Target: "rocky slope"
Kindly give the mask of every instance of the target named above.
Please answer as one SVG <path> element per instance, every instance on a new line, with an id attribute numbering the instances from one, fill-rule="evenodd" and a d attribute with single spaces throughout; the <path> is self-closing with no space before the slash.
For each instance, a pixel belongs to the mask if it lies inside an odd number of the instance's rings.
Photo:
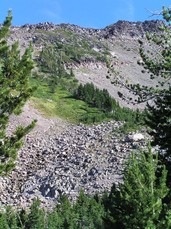
<path id="1" fill-rule="evenodd" d="M 27 110 L 30 104 L 25 105 L 25 112 L 17 118 L 12 116 L 11 121 L 12 123 L 8 129 L 9 133 L 19 120 L 24 124 L 29 123 L 31 118 L 37 115 L 38 121 L 38 126 L 25 138 L 24 147 L 20 151 L 18 159 L 16 163 L 16 168 L 10 173 L 8 177 L 0 177 L 0 191 L 1 189 L 0 202 L 3 205 L 10 205 L 20 207 L 28 207 L 34 199 L 38 197 L 42 201 L 42 206 L 53 207 L 57 201 L 61 194 L 65 193 L 73 200 L 77 197 L 80 190 L 84 189 L 86 193 L 90 194 L 101 193 L 106 190 L 109 191 L 113 183 L 122 182 L 123 169 L 125 160 L 129 157 L 131 151 L 146 145 L 144 136 L 126 136 L 118 132 L 118 130 L 122 123 L 113 121 L 91 126 L 77 125 L 72 125 L 61 120 L 47 120 L 37 111 L 30 106 L 30 116 L 26 119 Z"/>
<path id="2" fill-rule="evenodd" d="M 140 59 L 139 54 L 139 50 L 138 39 L 144 39 L 146 31 L 159 33 L 158 27 L 162 25 L 163 21 L 153 20 L 152 21 L 138 22 L 119 21 L 103 29 L 82 28 L 78 26 L 69 24 L 62 24 L 56 25 L 48 22 L 31 25 L 27 24 L 20 27 L 11 27 L 11 36 L 8 43 L 12 43 L 14 40 L 18 40 L 22 51 L 32 42 L 34 50 L 34 57 L 38 58 L 40 52 L 45 45 L 59 43 L 63 45 L 68 45 L 70 49 L 77 50 L 76 55 L 78 56 L 77 60 L 67 63 L 71 67 L 73 68 L 77 79 L 82 83 L 93 82 L 98 88 L 106 88 L 114 98 L 118 100 L 121 105 L 134 108 L 133 104 L 128 104 L 120 99 L 117 93 L 118 88 L 111 84 L 110 80 L 106 80 L 107 70 L 103 59 L 107 56 L 113 59 L 115 71 L 119 71 L 120 75 L 131 83 L 136 83 L 152 85 L 154 82 L 149 79 L 146 74 L 141 73 L 142 69 L 136 62 Z M 125 93 L 129 92 L 123 88 L 119 88 L 120 92 Z M 142 108 L 138 104 L 135 108 Z"/>
<path id="3" fill-rule="evenodd" d="M 47 119 L 38 111 L 31 106 L 31 104 L 27 104 L 24 109 L 24 113 L 19 118 L 11 117 L 11 124 L 8 130 L 8 134 L 19 124 L 26 125 L 35 117 L 38 121 L 36 128 L 26 137 L 23 148 L 20 152 L 16 165 L 16 169 L 7 177 L 0 177 L 0 203 L 5 205 L 9 204 L 14 206 L 27 207 L 35 197 L 39 197 L 44 206 L 52 206 L 56 201 L 61 193 L 66 193 L 73 199 L 77 196 L 80 189 L 84 188 L 87 193 L 92 194 L 96 192 L 102 192 L 110 189 L 113 183 L 122 181 L 123 164 L 132 150 L 145 145 L 145 141 L 141 140 L 137 142 L 119 133 L 118 128 L 123 124 L 119 122 L 109 122 L 89 127 L 82 125 L 72 125 L 59 119 Z M 139 58 L 138 51 L 138 38 L 144 39 L 145 31 L 158 32 L 157 27 L 163 23 L 161 21 L 131 22 L 120 21 L 115 24 L 109 26 L 103 29 L 88 29 L 73 25 L 66 24 L 56 25 L 49 23 L 41 23 L 34 25 L 26 25 L 19 27 L 12 27 L 9 44 L 18 39 L 22 52 L 27 47 L 30 41 L 33 43 L 34 53 L 34 57 L 37 58 L 43 46 L 50 43 L 59 42 L 63 44 L 72 44 L 76 47 L 81 47 L 87 55 L 83 55 L 80 62 L 73 62 L 74 72 L 81 83 L 92 82 L 99 88 L 106 88 L 114 98 L 118 99 L 117 94 L 118 88 L 114 87 L 106 78 L 107 70 L 104 63 L 100 58 L 106 53 L 115 59 L 115 66 L 120 72 L 122 76 L 135 83 L 139 82 L 151 84 L 153 82 L 145 80 L 140 67 L 136 64 Z M 129 105 L 120 101 L 124 106 Z"/>

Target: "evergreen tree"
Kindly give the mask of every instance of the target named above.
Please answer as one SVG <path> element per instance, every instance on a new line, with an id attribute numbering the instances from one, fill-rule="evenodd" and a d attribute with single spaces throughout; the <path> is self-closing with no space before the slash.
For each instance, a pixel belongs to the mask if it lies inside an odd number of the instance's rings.
<path id="1" fill-rule="evenodd" d="M 88 83 L 83 86 L 81 83 L 78 87 L 76 91 L 75 89 L 73 96 L 78 99 L 80 99 L 84 101 L 93 107 L 99 108 L 100 109 L 107 113 L 112 111 L 113 105 L 114 104 L 113 101 L 116 102 L 111 97 L 106 89 L 102 90 L 100 90 L 93 85 L 93 83 Z"/>
<path id="2" fill-rule="evenodd" d="M 29 78 L 33 69 L 32 50 L 31 46 L 27 49 L 23 55 L 21 55 L 18 46 L 18 42 L 16 42 L 10 47 L 7 43 L 7 36 L 8 38 L 12 17 L 11 12 L 9 12 L 7 17 L 2 26 L 0 30 L 0 175 L 5 174 L 13 169 L 15 165 L 15 160 L 17 156 L 17 152 L 21 146 L 23 136 L 34 126 L 34 122 L 30 125 L 26 127 L 18 127 L 14 133 L 10 136 L 7 136 L 6 131 L 9 121 L 10 115 L 14 113 L 19 114 L 23 105 L 31 95 L 33 90 L 29 86 Z"/>
<path id="3" fill-rule="evenodd" d="M 58 203 L 56 207 L 56 213 L 57 211 L 62 221 L 63 228 L 74 228 L 71 226 L 73 221 L 74 221 L 72 209 L 70 201 L 69 201 L 67 196 L 66 195 L 62 195 L 60 199 L 59 205 Z M 57 222 L 59 225 L 60 220 L 59 222 Z"/>
<path id="4" fill-rule="evenodd" d="M 146 115 L 147 115 L 146 119 L 146 123 L 151 129 L 152 130 L 148 132 L 153 136 L 153 140 L 152 144 L 155 145 L 159 145 L 161 150 L 162 150 L 160 154 L 159 153 L 159 158 L 161 162 L 165 164 L 168 171 L 168 183 L 171 188 L 171 163 L 170 159 L 171 153 L 171 86 L 170 88 L 167 93 L 166 93 L 162 96 L 156 98 L 155 102 L 155 106 L 152 106 L 148 105 L 148 109 Z"/>
<path id="5" fill-rule="evenodd" d="M 67 73 L 64 67 L 64 64 L 62 60 L 62 55 L 60 51 L 61 50 L 56 49 L 55 46 L 45 46 L 42 51 L 39 58 L 39 64 L 42 69 L 42 70 L 44 73 L 48 73 L 48 80 L 50 88 L 52 93 L 54 93 L 57 86 L 62 84 L 62 79 L 65 78 L 67 78 L 71 75 Z M 73 74 L 73 72 L 70 73 Z"/>
<path id="6" fill-rule="evenodd" d="M 74 78 L 75 77 L 72 67 L 70 70 L 70 77 Z"/>
<path id="7" fill-rule="evenodd" d="M 19 227 L 21 227 L 21 229 L 25 229 L 26 227 L 26 226 L 28 219 L 28 214 L 26 210 L 24 209 L 20 209 L 22 210 L 17 210 L 19 211 L 15 213 L 17 213 L 18 223 Z"/>
<path id="8" fill-rule="evenodd" d="M 153 155 L 150 147 L 148 152 L 140 152 L 136 155 L 132 154 L 129 161 L 124 173 L 124 177 L 123 182 L 117 188 L 115 184 L 111 190 L 109 198 L 108 207 L 110 213 L 107 219 L 106 224 L 106 228 L 124 228 L 128 229 L 147 228 L 162 228 L 160 225 L 164 223 L 166 214 L 164 212 L 165 207 L 162 201 L 165 198 L 169 191 L 166 185 L 166 177 L 167 173 L 164 165 L 162 168 L 161 177 L 158 178 L 156 175 L 158 167 L 158 160 L 157 155 Z"/>
<path id="9" fill-rule="evenodd" d="M 29 229 L 42 229 L 46 228 L 45 223 L 46 225 L 45 218 L 45 214 L 44 210 L 40 208 L 40 202 L 37 198 L 37 200 L 35 200 L 32 204 L 30 208 L 30 214 L 29 212 L 28 217 L 26 223 L 26 228 Z"/>
<path id="10" fill-rule="evenodd" d="M 149 44 L 153 47 L 151 53 L 146 49 L 144 44 L 140 40 L 140 54 L 142 58 L 142 62 L 140 63 L 144 68 L 150 75 L 151 79 L 157 79 L 158 82 L 155 88 L 153 87 L 147 89 L 143 87 L 143 93 L 141 93 L 140 101 L 144 99 L 150 98 L 154 98 L 153 104 L 147 103 L 147 114 L 146 123 L 151 129 L 150 133 L 153 137 L 153 145 L 159 145 L 161 149 L 159 156 L 160 162 L 165 164 L 168 171 L 168 177 L 167 181 L 169 186 L 171 187 L 171 159 L 170 161 L 171 153 L 171 60 L 171 32 L 170 28 L 171 22 L 171 13 L 170 9 L 163 7 L 163 16 L 165 23 L 161 28 L 161 35 L 153 34 L 154 35 L 147 34 L 147 39 Z"/>
<path id="11" fill-rule="evenodd" d="M 100 109 L 102 109 L 102 105 L 104 101 L 104 96 L 103 95 L 97 87 L 95 90 L 94 101 L 95 108 L 96 107 Z"/>
<path id="12" fill-rule="evenodd" d="M 5 213 L 0 213 L 0 229 L 9 229 L 9 227 L 7 221 L 7 217 Z"/>
<path id="13" fill-rule="evenodd" d="M 62 218 L 58 211 L 56 209 L 51 212 L 49 212 L 47 220 L 48 220 L 47 224 L 47 228 L 54 229 L 58 228 L 62 228 L 63 222 Z"/>
<path id="14" fill-rule="evenodd" d="M 138 84 L 129 84 L 129 82 L 123 82 L 122 77 L 111 68 L 115 76 L 114 83 L 123 87 L 125 87 L 138 99 L 134 100 L 132 98 L 127 95 L 121 95 L 123 99 L 130 101 L 141 103 L 142 102 L 147 102 L 147 115 L 146 124 L 151 128 L 150 133 L 154 140 L 153 143 L 155 145 L 159 145 L 163 151 L 165 149 L 165 153 L 162 151 L 159 153 L 159 157 L 162 163 L 165 163 L 168 171 L 168 183 L 171 183 L 171 159 L 170 161 L 171 153 L 171 133 L 170 129 L 171 125 L 171 32 L 170 28 L 171 24 L 171 9 L 163 7 L 163 11 L 162 11 L 164 22 L 159 29 L 158 33 L 151 34 L 149 33 L 146 34 L 146 40 L 139 40 L 140 48 L 140 53 L 141 59 L 138 63 L 144 68 L 142 72 L 147 73 L 148 80 L 153 80 L 153 86 L 142 85 Z M 109 63 L 108 66 L 110 68 Z"/>
<path id="15" fill-rule="evenodd" d="M 105 112 L 111 112 L 113 108 L 113 105 L 112 100 L 113 100 L 106 89 L 103 89 L 104 99 L 105 97 L 104 102 L 104 108 Z"/>
<path id="16" fill-rule="evenodd" d="M 11 207 L 7 207 L 6 209 L 6 213 L 5 213 L 7 220 L 7 224 L 10 229 L 18 229 L 19 228 L 18 225 L 18 221 L 16 212 L 13 211 Z"/>

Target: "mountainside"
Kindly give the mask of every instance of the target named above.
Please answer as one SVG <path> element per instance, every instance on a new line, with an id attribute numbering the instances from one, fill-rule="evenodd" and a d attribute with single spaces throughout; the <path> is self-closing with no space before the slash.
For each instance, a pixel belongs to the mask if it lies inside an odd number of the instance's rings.
<path id="1" fill-rule="evenodd" d="M 75 199 L 80 189 L 84 188 L 86 193 L 93 194 L 97 192 L 101 193 L 105 190 L 109 191 L 113 183 L 117 183 L 122 181 L 123 164 L 130 154 L 131 150 L 146 146 L 144 139 L 149 137 L 145 132 L 137 139 L 132 136 L 123 134 L 119 128 L 122 128 L 123 122 L 114 120 L 103 122 L 97 125 L 88 126 L 81 124 L 72 124 L 59 118 L 49 117 L 48 118 L 33 106 L 35 100 L 32 100 L 25 105 L 23 113 L 18 117 L 12 115 L 8 129 L 8 135 L 19 125 L 26 125 L 36 118 L 38 123 L 35 128 L 25 139 L 23 148 L 19 151 L 19 156 L 16 163 L 16 168 L 12 171 L 8 177 L 0 177 L 0 190 L 1 188 L 0 200 L 1 204 L 23 207 L 28 207 L 34 198 L 38 197 L 45 207 L 55 203 L 61 193 L 67 193 L 71 198 Z M 115 70 L 119 72 L 120 76 L 126 79 L 130 82 L 151 85 L 153 81 L 145 79 L 146 75 L 141 72 L 142 68 L 136 63 L 140 59 L 138 39 L 145 40 L 145 34 L 147 31 L 159 33 L 158 27 L 162 25 L 163 21 L 153 21 L 135 22 L 120 21 L 103 29 L 82 28 L 76 25 L 64 24 L 56 25 L 47 22 L 34 25 L 27 24 L 20 27 L 12 27 L 9 42 L 11 44 L 18 39 L 22 53 L 31 41 L 32 42 L 34 51 L 34 59 L 38 61 L 42 48 L 56 44 L 60 56 L 67 69 L 72 69 L 79 82 L 84 83 L 91 82 L 100 89 L 107 89 L 111 95 L 123 106 L 128 106 L 132 108 L 142 108 L 143 106 L 128 104 L 120 99 L 117 92 L 129 93 L 123 88 L 119 88 L 111 84 L 110 80 L 106 78 L 107 74 L 106 59 L 111 58 L 114 65 Z M 60 102 L 57 104 L 56 100 L 52 101 L 53 96 L 47 99 L 46 95 L 47 91 L 43 82 L 38 92 L 44 99 L 41 106 L 47 105 L 49 112 L 54 109 L 60 110 Z M 73 111 L 78 107 L 82 106 L 82 110 L 87 108 L 79 104 L 72 104 Z M 61 94 L 64 98 L 64 103 L 67 103 L 68 94 Z M 38 66 L 36 66 L 35 71 L 37 73 Z M 58 96 L 58 91 L 54 96 Z M 78 116 L 74 112 L 73 116 Z M 68 113 L 68 109 L 64 112 Z"/>
<path id="2" fill-rule="evenodd" d="M 69 24 L 62 24 L 56 25 L 48 22 L 31 25 L 27 24 L 20 27 L 11 27 L 11 36 L 8 43 L 12 43 L 14 40 L 18 40 L 22 50 L 29 45 L 29 42 L 32 42 L 34 50 L 34 57 L 38 58 L 41 50 L 45 46 L 57 43 L 70 50 L 69 58 L 65 55 L 63 60 L 68 67 L 72 67 L 77 78 L 81 83 L 92 82 L 100 89 L 106 88 L 108 90 L 112 97 L 116 98 L 124 106 L 129 106 L 133 108 L 132 104 L 130 105 L 120 100 L 117 94 L 118 88 L 111 84 L 109 80 L 106 79 L 107 71 L 105 61 L 108 57 L 113 59 L 115 70 L 119 72 L 119 74 L 131 83 L 145 83 L 149 84 L 154 83 L 149 80 L 145 79 L 145 75 L 141 73 L 142 68 L 136 63 L 140 59 L 139 54 L 139 48 L 138 39 L 144 39 L 146 31 L 160 33 L 159 28 L 164 22 L 157 20 L 150 20 L 152 21 L 138 22 L 119 21 L 103 29 L 82 28 L 78 26 Z M 121 88 L 121 92 L 128 93 L 125 89 Z M 143 107 L 140 105 L 136 105 L 136 108 Z"/>

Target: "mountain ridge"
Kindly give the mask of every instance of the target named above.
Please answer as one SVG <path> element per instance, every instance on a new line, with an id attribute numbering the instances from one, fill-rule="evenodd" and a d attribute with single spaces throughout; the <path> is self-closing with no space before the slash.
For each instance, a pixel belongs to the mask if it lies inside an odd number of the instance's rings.
<path id="1" fill-rule="evenodd" d="M 161 20 L 152 20 L 138 21 L 132 22 L 134 21 L 118 20 L 118 21 L 102 28 L 101 29 L 88 27 L 83 27 L 75 24 L 65 23 L 56 24 L 51 22 L 42 22 L 34 24 L 29 24 L 29 23 L 19 26 L 12 26 L 12 30 L 18 28 L 25 28 L 28 30 L 36 29 L 49 30 L 56 30 L 60 28 L 69 29 L 75 30 L 75 31 L 79 32 L 79 30 L 86 31 L 90 33 L 94 32 L 95 33 L 99 34 L 100 33 L 105 34 L 103 33 L 108 33 L 113 35 L 117 35 L 122 34 L 122 32 L 126 29 L 129 31 L 133 32 L 133 30 L 139 31 L 141 34 L 145 35 L 145 32 L 159 32 L 158 28 L 164 24 L 165 23 Z M 135 36 L 138 34 L 136 33 L 134 34 L 130 34 L 131 36 Z"/>
<path id="2" fill-rule="evenodd" d="M 57 25 L 48 22 L 35 24 L 26 24 L 19 27 L 11 26 L 11 35 L 9 39 L 9 43 L 13 43 L 14 41 L 18 40 L 21 51 L 24 52 L 25 48 L 28 47 L 30 42 L 32 43 L 35 59 L 39 58 L 39 55 L 43 47 L 56 44 L 57 43 L 63 46 L 67 46 L 75 54 L 74 58 L 63 60 L 67 66 L 72 67 L 77 79 L 82 83 L 91 82 L 101 89 L 106 88 L 112 97 L 119 101 L 122 106 L 127 106 L 132 108 L 136 107 L 121 100 L 117 94 L 118 88 L 113 85 L 111 85 L 110 80 L 106 80 L 107 70 L 105 63 L 106 56 L 114 60 L 114 66 L 123 78 L 128 79 L 132 83 L 139 83 L 141 84 L 148 83 L 148 85 L 153 83 L 153 81 L 145 80 L 146 75 L 142 73 L 142 67 L 138 66 L 136 61 L 140 60 L 138 39 L 145 40 L 145 35 L 147 31 L 151 31 L 154 33 L 161 33 L 160 28 L 164 22 L 160 20 L 153 20 L 141 22 L 130 22 L 121 20 L 111 25 L 107 26 L 103 29 L 99 29 L 83 28 L 79 26 L 71 24 L 57 24 Z M 128 93 L 125 89 L 121 88 L 121 92 Z M 141 105 L 137 105 L 136 108 L 141 108 Z"/>

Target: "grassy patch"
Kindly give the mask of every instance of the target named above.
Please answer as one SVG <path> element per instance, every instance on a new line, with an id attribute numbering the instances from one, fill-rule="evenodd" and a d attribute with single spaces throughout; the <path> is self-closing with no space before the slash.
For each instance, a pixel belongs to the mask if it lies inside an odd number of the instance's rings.
<path id="1" fill-rule="evenodd" d="M 96 107 L 92 107 L 85 102 L 81 100 L 73 98 L 72 94 L 66 89 L 60 86 L 57 86 L 55 91 L 52 93 L 49 86 L 46 78 L 37 77 L 30 79 L 31 86 L 36 86 L 37 88 L 33 95 L 31 99 L 34 106 L 39 110 L 47 117 L 59 117 L 72 123 L 79 123 L 81 122 L 87 124 L 98 123 L 105 120 L 109 120 L 113 119 L 116 120 L 125 121 L 124 130 L 125 131 L 133 129 L 137 129 L 138 127 L 143 125 L 143 115 L 139 111 L 135 112 L 127 108 L 121 108 L 118 103 L 114 109 L 115 112 L 111 113 L 106 113 Z"/>
<path id="2" fill-rule="evenodd" d="M 83 101 L 72 98 L 71 94 L 66 90 L 61 87 L 57 87 L 55 91 L 55 93 L 51 93 L 48 85 L 46 81 L 47 80 L 35 79 L 31 79 L 30 83 L 31 83 L 32 86 L 37 86 L 37 90 L 35 91 L 31 100 L 34 106 L 38 109 L 47 117 L 59 117 L 69 121 L 69 122 L 76 123 L 83 122 L 88 123 L 86 122 L 91 123 L 92 121 L 97 119 L 93 118 L 94 116 L 97 117 L 102 114 L 99 110 L 95 108 L 91 108 L 84 102 Z"/>

